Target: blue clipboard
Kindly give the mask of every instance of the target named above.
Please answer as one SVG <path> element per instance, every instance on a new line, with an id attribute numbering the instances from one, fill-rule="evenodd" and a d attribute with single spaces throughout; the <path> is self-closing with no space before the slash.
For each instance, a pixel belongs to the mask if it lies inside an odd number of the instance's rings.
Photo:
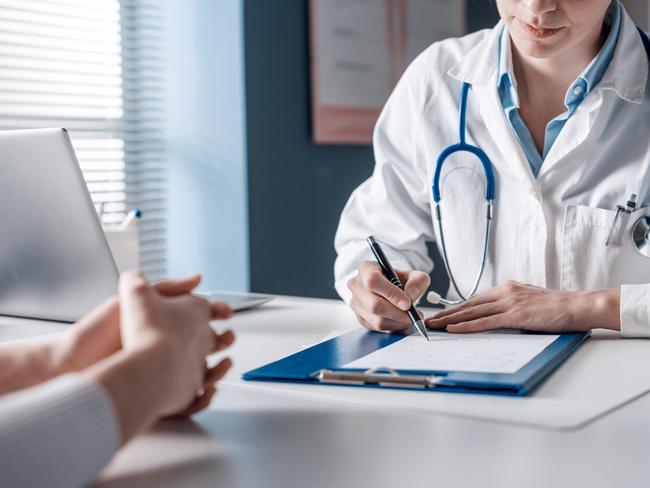
<path id="1" fill-rule="evenodd" d="M 252 381 L 293 382 L 308 384 L 331 384 L 433 391 L 494 394 L 516 396 L 523 396 L 529 393 L 580 346 L 588 337 L 590 333 L 564 333 L 515 373 L 482 373 L 443 371 L 362 370 L 344 369 L 344 365 L 403 339 L 406 335 L 390 335 L 359 329 L 326 341 L 244 374 L 242 379 Z"/>

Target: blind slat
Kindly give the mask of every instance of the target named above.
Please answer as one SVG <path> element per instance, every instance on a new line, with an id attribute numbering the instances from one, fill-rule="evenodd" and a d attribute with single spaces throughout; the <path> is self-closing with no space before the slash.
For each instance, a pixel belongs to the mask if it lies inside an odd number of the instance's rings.
<path id="1" fill-rule="evenodd" d="M 121 30 L 123 50 L 122 69 L 124 112 L 122 121 L 125 144 L 125 158 L 126 166 L 125 179 L 128 197 L 127 204 L 140 207 L 144 215 L 139 224 L 141 266 L 148 271 L 151 278 L 164 276 L 166 269 L 166 220 L 167 216 L 166 199 L 166 176 L 164 134 L 164 89 L 164 61 L 161 57 L 163 38 L 161 4 L 159 0 L 122 0 Z"/>

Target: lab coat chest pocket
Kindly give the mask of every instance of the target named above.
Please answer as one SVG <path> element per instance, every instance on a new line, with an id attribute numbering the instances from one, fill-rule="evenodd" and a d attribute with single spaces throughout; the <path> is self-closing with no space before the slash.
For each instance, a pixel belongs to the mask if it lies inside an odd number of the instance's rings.
<path id="1" fill-rule="evenodd" d="M 626 284 L 636 284 L 650 282 L 650 259 L 641 255 L 634 246 L 631 236 L 631 230 L 637 220 L 644 215 L 650 215 L 650 207 L 640 208 L 632 213 L 625 228 L 620 246 L 605 245 L 615 215 L 615 211 L 578 205 L 571 205 L 566 207 L 564 219 L 561 259 L 561 287 L 565 290 L 583 290 L 616 287 Z"/>

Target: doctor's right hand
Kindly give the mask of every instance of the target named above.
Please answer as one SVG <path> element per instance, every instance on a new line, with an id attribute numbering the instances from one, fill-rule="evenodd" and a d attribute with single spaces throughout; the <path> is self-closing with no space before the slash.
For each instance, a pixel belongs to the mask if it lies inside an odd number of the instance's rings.
<path id="1" fill-rule="evenodd" d="M 373 261 L 365 261 L 359 267 L 357 275 L 348 281 L 347 285 L 352 294 L 350 305 L 360 324 L 371 330 L 393 332 L 403 331 L 411 327 L 411 323 L 406 312 L 412 303 L 416 303 L 430 286 L 430 278 L 425 272 L 410 270 L 394 270 L 404 286 L 404 291 L 391 283 L 383 274 L 379 265 Z"/>

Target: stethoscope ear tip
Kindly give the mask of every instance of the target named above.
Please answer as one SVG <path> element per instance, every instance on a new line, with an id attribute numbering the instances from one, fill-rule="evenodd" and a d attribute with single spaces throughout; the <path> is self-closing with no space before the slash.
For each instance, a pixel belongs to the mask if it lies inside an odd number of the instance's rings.
<path id="1" fill-rule="evenodd" d="M 434 305 L 440 303 L 442 298 L 440 294 L 439 294 L 434 291 L 431 291 L 427 293 L 426 298 L 429 303 Z"/>

